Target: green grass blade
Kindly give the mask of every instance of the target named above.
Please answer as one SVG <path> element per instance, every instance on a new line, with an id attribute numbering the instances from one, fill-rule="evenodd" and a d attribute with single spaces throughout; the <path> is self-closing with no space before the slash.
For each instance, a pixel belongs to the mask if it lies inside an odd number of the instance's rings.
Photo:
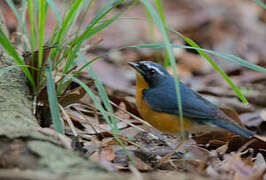
<path id="1" fill-rule="evenodd" d="M 164 26 L 166 25 L 165 20 L 164 14 L 161 2 L 160 0 L 154 0 L 158 13 Z"/>
<path id="2" fill-rule="evenodd" d="M 141 0 L 141 1 L 146 7 L 149 11 L 151 15 L 153 18 L 153 20 L 157 26 L 158 26 L 163 37 L 166 50 L 169 57 L 170 63 L 172 67 L 174 76 L 174 82 L 175 80 L 177 98 L 179 113 L 180 118 L 181 134 L 182 138 L 184 138 L 184 130 L 183 119 L 183 115 L 181 99 L 179 83 L 176 66 L 176 64 L 171 44 L 169 40 L 165 25 L 163 24 L 162 20 L 152 5 L 148 0 Z"/>
<path id="3" fill-rule="evenodd" d="M 165 28 L 166 33 L 169 33 L 166 31 L 168 31 L 166 27 L 165 18 L 162 5 L 160 0 L 154 0 L 155 5 L 156 7 L 161 20 Z M 164 67 L 168 67 L 169 63 L 169 56 L 166 48 L 164 51 Z"/>
<path id="4" fill-rule="evenodd" d="M 112 18 L 102 21 L 101 24 L 100 24 L 97 26 L 93 28 L 89 31 L 88 31 L 84 34 L 81 36 L 80 35 L 80 39 L 78 40 L 83 41 L 86 39 L 87 39 L 95 34 L 99 32 L 105 28 L 113 22 L 125 12 L 123 11 L 120 12 L 115 16 Z"/>
<path id="5" fill-rule="evenodd" d="M 33 4 L 34 14 L 36 15 L 35 18 L 35 22 L 37 22 L 38 18 L 37 14 L 38 14 L 39 1 L 33 0 Z M 37 23 L 36 24 L 37 26 Z"/>
<path id="6" fill-rule="evenodd" d="M 29 39 L 29 35 L 25 24 L 23 18 L 24 16 L 23 11 L 19 12 L 16 8 L 15 5 L 12 0 L 6 0 L 7 3 L 15 15 L 19 23 L 19 28 L 25 33 L 27 38 Z M 24 0 L 23 3 L 25 4 Z"/>
<path id="7" fill-rule="evenodd" d="M 113 110 L 112 106 L 109 102 L 109 99 L 106 93 L 102 84 L 97 77 L 93 69 L 88 65 L 87 68 L 88 71 L 93 79 L 94 79 L 95 85 L 98 91 L 102 101 L 103 101 L 103 103 L 108 112 L 112 114 L 114 113 Z M 111 122 L 114 128 L 114 132 L 117 133 L 119 132 L 116 120 L 115 119 L 112 115 L 111 118 L 110 116 Z M 85 63 L 88 61 L 83 57 L 85 56 L 80 56 L 83 62 Z"/>
<path id="8" fill-rule="evenodd" d="M 265 73 L 266 73 L 266 69 L 262 67 L 255 64 L 249 62 L 245 60 L 233 55 L 227 54 L 220 52 L 218 52 L 207 50 L 204 51 L 209 53 L 212 54 L 217 55 L 224 58 L 229 60 L 233 62 L 235 62 L 245 67 L 258 71 Z M 197 49 L 201 49 L 199 48 L 195 48 L 195 50 Z M 187 48 L 189 49 L 188 46 Z M 201 50 L 203 51 L 205 50 L 203 50 Z"/>
<path id="9" fill-rule="evenodd" d="M 62 23 L 62 19 L 56 5 L 53 0 L 46 0 L 49 5 L 54 13 L 57 21 L 61 28 Z"/>
<path id="10" fill-rule="evenodd" d="M 63 19 L 62 26 L 59 30 L 56 37 L 55 38 L 54 43 L 58 43 L 61 38 L 61 37 L 63 34 L 70 20 L 74 15 L 80 4 L 81 4 L 82 0 L 76 0 L 72 6 L 70 8 L 67 14 L 66 13 L 66 17 Z"/>
<path id="11" fill-rule="evenodd" d="M 111 9 L 110 7 L 112 7 L 112 5 L 118 0 L 110 0 L 102 6 L 97 12 L 87 27 L 85 31 L 85 32 L 89 30 L 103 18 Z"/>
<path id="12" fill-rule="evenodd" d="M 30 41 L 32 54 L 34 51 L 35 46 L 36 48 L 35 34 L 36 36 L 34 25 L 34 14 L 32 0 L 28 0 L 28 13 L 29 17 L 30 29 Z"/>
<path id="13" fill-rule="evenodd" d="M 64 130 L 62 124 L 62 122 L 60 118 L 60 113 L 58 105 L 57 96 L 55 88 L 55 86 L 53 78 L 52 71 L 50 63 L 50 58 L 47 63 L 48 63 L 45 69 L 46 76 L 46 80 L 48 96 L 49 106 L 52 119 L 54 127 L 54 129 L 58 132 L 62 134 L 64 134 Z"/>
<path id="14" fill-rule="evenodd" d="M 38 30 L 38 35 L 39 39 L 38 40 L 38 68 L 41 68 L 42 64 L 43 54 L 43 49 L 44 33 L 45 16 L 45 0 L 39 0 L 39 13 Z"/>
<path id="15" fill-rule="evenodd" d="M 120 145 L 127 155 L 127 156 L 132 163 L 135 164 L 133 159 L 130 155 L 128 151 L 123 143 L 119 138 L 117 133 L 116 132 L 115 128 L 111 122 L 106 112 L 101 104 L 95 95 L 85 83 L 78 79 L 74 77 L 67 74 L 64 74 L 64 76 L 72 80 L 80 85 L 87 93 L 92 99 L 95 104 L 96 108 L 101 112 L 104 118 L 108 124 L 111 128 L 114 134 L 115 139 L 117 140 Z"/>
<path id="16" fill-rule="evenodd" d="M 10 42 L 7 38 L 1 28 L 0 31 L 0 42 L 1 46 L 5 49 L 10 56 L 14 58 L 14 59 L 18 65 L 25 65 L 23 60 L 20 57 Z M 22 66 L 21 68 L 30 82 L 34 90 L 36 88 L 35 85 L 35 83 L 32 76 L 31 75 L 27 67 Z"/>
<path id="17" fill-rule="evenodd" d="M 148 24 L 149 30 L 149 34 L 152 42 L 155 43 L 156 43 L 155 29 L 154 26 L 153 20 L 151 15 L 146 7 L 144 6 L 145 13 L 146 15 L 146 19 L 142 18 L 128 18 L 128 20 L 140 20 L 145 21 L 145 19 Z M 154 50 L 155 58 L 156 60 L 163 63 L 163 61 L 161 57 L 161 54 L 160 50 L 156 49 Z"/>
<path id="18" fill-rule="evenodd" d="M 196 48 L 194 47 L 177 44 L 172 44 L 172 47 L 175 48 L 191 49 L 196 50 L 200 50 L 207 53 L 222 57 L 222 58 L 232 61 L 232 62 L 240 64 L 240 65 L 250 69 L 264 73 L 266 73 L 266 69 L 263 67 L 256 65 L 238 57 L 236 57 L 236 56 L 214 51 L 201 48 Z M 102 54 L 101 55 L 94 58 L 81 67 L 81 69 L 77 71 L 79 71 L 79 72 L 83 69 L 89 64 L 99 59 L 112 53 L 116 51 L 121 50 L 128 48 L 150 48 L 154 49 L 159 48 L 165 48 L 165 47 L 164 43 L 154 43 L 150 44 L 144 44 L 134 45 L 124 46 L 119 48 L 113 49 L 112 50 Z"/>
<path id="19" fill-rule="evenodd" d="M 87 39 L 93 35 L 107 27 L 110 24 L 120 17 L 127 9 L 126 9 L 122 11 L 121 11 L 116 15 L 112 18 L 102 21 L 99 25 L 93 28 L 92 27 L 90 22 L 90 24 L 82 34 L 73 40 L 70 44 L 74 42 L 76 42 L 76 45 L 72 49 L 66 60 L 66 61 L 65 65 L 63 69 L 63 73 L 65 73 L 71 68 L 74 66 L 74 61 L 80 49 L 80 47 L 83 41 Z M 62 90 L 63 84 L 64 86 L 63 81 L 58 84 L 58 94 Z M 103 11 L 103 15 L 104 15 L 116 6 L 118 5 L 117 3 L 115 4 L 104 12 Z M 100 16 L 102 18 L 105 16 Z M 90 28 L 91 28 L 89 31 L 87 30 Z M 121 2 L 123 1 L 119 1 L 119 3 Z M 100 15 L 96 15 L 98 16 Z M 100 20 L 99 18 L 98 20 Z M 95 21 L 94 23 L 96 23 Z"/>
<path id="20" fill-rule="evenodd" d="M 91 30 L 92 31 L 89 31 L 85 34 L 83 36 L 80 40 L 79 38 L 79 43 L 74 47 L 69 57 L 70 58 L 67 58 L 65 65 L 63 69 L 63 73 L 67 72 L 70 67 L 73 66 L 73 60 L 74 60 L 76 55 L 80 48 L 81 43 L 85 40 L 104 29 L 106 27 L 118 18 L 122 13 L 120 12 L 119 14 L 114 17 L 110 19 L 105 21 Z"/>
<path id="21" fill-rule="evenodd" d="M 76 0 L 69 9 L 67 13 L 66 14 L 65 18 L 63 20 L 62 25 L 58 32 L 57 32 L 55 37 L 53 41 L 53 43 L 55 43 L 60 44 L 60 43 L 62 39 L 62 37 L 66 30 L 69 23 L 75 14 L 75 13 L 80 5 L 82 1 L 83 0 Z M 57 49 L 52 49 L 50 55 L 51 53 L 50 57 L 54 57 L 57 51 Z"/>
<path id="22" fill-rule="evenodd" d="M 16 68 L 23 67 L 27 67 L 27 65 L 12 65 L 10 66 L 5 67 L 1 69 L 0 70 L 0 76 L 1 76 L 11 70 Z"/>
<path id="23" fill-rule="evenodd" d="M 65 29 L 64 35 L 65 37 L 68 36 L 69 33 L 72 37 L 73 34 L 74 33 L 68 30 L 75 29 L 76 29 L 77 23 L 76 23 L 78 18 L 79 18 L 80 15 L 82 10 L 84 9 L 86 4 L 88 0 L 83 0 L 82 2 L 77 9 L 73 15 L 70 19 Z M 69 40 L 68 38 L 67 42 Z"/>
<path id="24" fill-rule="evenodd" d="M 248 102 L 247 100 L 241 92 L 237 87 L 230 79 L 222 70 L 206 53 L 201 50 L 196 50 L 199 54 L 205 58 L 213 67 L 227 82 L 235 92 L 241 100 L 243 103 L 247 104 Z M 178 35 L 182 37 L 187 43 L 193 47 L 198 48 L 200 48 L 194 41 L 187 37 L 179 33 L 174 30 L 169 28 L 170 30 L 174 32 Z"/>
<path id="25" fill-rule="evenodd" d="M 39 5 L 39 1 L 33 0 L 33 13 L 34 17 L 33 15 L 34 21 L 34 26 L 36 35 L 35 38 L 38 39 L 38 35 L 37 37 L 38 33 L 38 13 L 39 9 L 38 11 Z"/>
<path id="26" fill-rule="evenodd" d="M 111 0 L 107 2 L 96 14 L 89 24 L 86 28 L 84 32 L 79 36 L 73 40 L 72 41 L 70 44 L 76 44 L 74 43 L 79 42 L 89 36 L 87 35 L 94 26 L 109 12 L 115 7 L 119 5 L 122 1 L 120 1 L 115 4 L 114 3 L 118 0 Z"/>
<path id="27" fill-rule="evenodd" d="M 178 44 L 172 44 L 172 47 L 175 48 L 182 48 L 187 49 L 200 50 L 207 53 L 222 57 L 223 58 L 239 64 L 242 66 L 258 71 L 264 73 L 266 73 L 266 69 L 262 67 L 249 62 L 236 56 L 219 52 L 214 51 L 201 48 L 192 47 L 190 46 L 186 46 Z M 161 48 L 165 48 L 165 45 L 162 43 L 153 43 L 151 44 L 142 44 L 138 45 L 124 46 L 120 48 L 114 49 L 107 53 L 108 54 L 115 51 L 124 49 L 125 48 L 150 48 L 154 49 Z M 145 19 L 141 18 L 126 18 L 128 20 L 136 20 L 145 21 Z M 123 20 L 124 18 L 119 18 L 119 20 Z"/>
<path id="28" fill-rule="evenodd" d="M 84 23 L 85 17 L 89 15 L 88 14 L 90 8 L 94 1 L 95 0 L 90 0 L 89 3 L 87 3 L 86 7 L 79 22 L 77 23 L 79 23 L 78 28 L 76 32 L 75 38 L 76 37 L 79 35 L 79 34 L 81 30 L 81 28 Z"/>
<path id="29" fill-rule="evenodd" d="M 113 17 L 109 19 L 102 21 L 101 24 L 93 28 L 89 31 L 85 30 L 86 33 L 84 33 L 80 36 L 73 40 L 72 41 L 70 44 L 74 42 L 74 41 L 78 41 L 79 42 L 76 46 L 72 51 L 71 53 L 72 55 L 66 60 L 66 64 L 64 68 L 64 72 L 65 72 L 73 65 L 73 61 L 76 55 L 77 54 L 80 47 L 80 44 L 85 40 L 93 35 L 107 27 L 110 24 L 119 18 L 127 9 L 125 9 L 125 10 L 118 13 Z M 85 65 L 81 68 L 75 74 L 75 75 L 81 72 L 81 70 L 85 68 L 87 66 Z M 100 11 L 104 14 L 106 13 L 101 10 Z M 117 6 L 117 4 L 113 5 L 116 6 Z M 109 10 L 110 9 L 106 10 L 109 11 Z M 135 3 L 134 1 L 133 4 Z M 101 15 L 96 15 L 99 16 Z M 112 6 L 111 8 L 113 8 Z M 88 66 L 88 63 L 87 64 Z"/>
<path id="30" fill-rule="evenodd" d="M 219 56 L 223 58 L 239 64 L 242 66 L 258 71 L 264 73 L 266 73 L 266 69 L 265 68 L 255 64 L 249 62 L 236 56 L 219 52 L 214 51 L 201 48 L 197 48 L 189 46 L 182 45 L 175 43 L 177 44 L 171 44 L 173 48 L 180 48 L 187 49 L 200 50 L 207 53 Z M 164 43 L 155 43 L 151 44 L 145 44 L 135 45 L 125 46 L 118 49 L 113 50 L 111 51 L 120 50 L 126 48 L 165 48 L 165 47 Z"/>
<path id="31" fill-rule="evenodd" d="M 107 114 L 99 101 L 96 96 L 85 83 L 78 79 L 70 75 L 66 74 L 64 74 L 65 77 L 72 80 L 80 85 L 87 93 L 91 98 L 95 104 L 96 108 L 102 113 L 103 117 L 111 128 L 112 130 L 114 129 L 113 125 L 110 120 Z"/>
<path id="32" fill-rule="evenodd" d="M 252 0 L 261 6 L 265 9 L 266 9 L 266 7 L 265 3 L 261 2 L 263 1 L 257 0 Z"/>

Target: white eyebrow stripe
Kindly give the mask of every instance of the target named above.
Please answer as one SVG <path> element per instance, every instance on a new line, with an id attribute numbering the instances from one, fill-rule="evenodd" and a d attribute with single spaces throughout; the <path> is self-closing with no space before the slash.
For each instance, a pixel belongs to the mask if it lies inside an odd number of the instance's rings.
<path id="1" fill-rule="evenodd" d="M 164 72 L 163 72 L 158 68 L 149 64 L 144 64 L 150 69 L 155 69 L 159 74 L 164 75 L 165 75 Z"/>

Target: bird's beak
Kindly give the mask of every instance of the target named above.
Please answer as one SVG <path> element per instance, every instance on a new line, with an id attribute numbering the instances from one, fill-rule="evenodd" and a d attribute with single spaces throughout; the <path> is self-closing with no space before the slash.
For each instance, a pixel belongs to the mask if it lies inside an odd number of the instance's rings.
<path id="1" fill-rule="evenodd" d="M 140 68 L 138 63 L 129 62 L 128 64 L 138 72 L 141 74 L 143 74 L 143 70 Z"/>

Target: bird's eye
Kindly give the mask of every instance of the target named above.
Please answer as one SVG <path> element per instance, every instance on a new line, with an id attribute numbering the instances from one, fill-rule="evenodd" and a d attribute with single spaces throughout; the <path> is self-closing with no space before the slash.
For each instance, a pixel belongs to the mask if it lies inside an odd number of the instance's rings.
<path id="1" fill-rule="evenodd" d="M 157 71 L 155 69 L 150 69 L 150 74 L 153 74 Z"/>

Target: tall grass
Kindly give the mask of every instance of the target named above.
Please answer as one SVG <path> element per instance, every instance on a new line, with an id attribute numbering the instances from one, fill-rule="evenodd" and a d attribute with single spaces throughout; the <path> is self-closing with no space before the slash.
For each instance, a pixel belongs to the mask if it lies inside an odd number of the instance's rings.
<path id="1" fill-rule="evenodd" d="M 133 162 L 125 147 L 120 139 L 118 135 L 119 131 L 117 127 L 117 123 L 114 117 L 107 115 L 106 111 L 113 115 L 113 111 L 103 86 L 97 78 L 93 70 L 89 67 L 89 63 L 85 66 L 82 69 L 86 67 L 91 75 L 95 79 L 95 83 L 104 106 L 99 102 L 96 95 L 81 81 L 74 77 L 82 70 L 72 71 L 69 71 L 75 66 L 80 56 L 82 46 L 84 41 L 106 28 L 120 17 L 127 9 L 127 8 L 120 11 L 110 18 L 105 17 L 116 7 L 124 1 L 122 0 L 108 0 L 95 14 L 91 21 L 90 21 L 83 30 L 80 22 L 75 32 L 72 31 L 77 24 L 77 17 L 83 12 L 87 13 L 95 0 L 84 0 L 68 1 L 66 11 L 61 15 L 53 0 L 28 1 L 24 0 L 22 5 L 27 8 L 30 26 L 30 35 L 28 32 L 21 11 L 16 9 L 12 1 L 8 0 L 7 1 L 19 20 L 20 32 L 27 35 L 29 49 L 26 45 L 26 49 L 33 53 L 37 44 L 38 46 L 37 59 L 32 59 L 32 62 L 37 61 L 36 66 L 31 67 L 37 72 L 37 80 L 34 80 L 33 74 L 28 70 L 29 66 L 25 64 L 3 32 L 0 29 L 0 43 L 4 48 L 16 61 L 19 67 L 22 69 L 29 80 L 36 96 L 45 87 L 47 87 L 47 94 L 53 125 L 55 130 L 60 133 L 64 133 L 62 122 L 60 115 L 57 98 L 67 87 L 71 81 L 75 81 L 82 87 L 83 87 L 93 100 L 97 108 L 102 113 L 103 117 L 112 129 L 115 138 L 120 144 L 127 154 L 129 159 Z M 44 38 L 45 21 L 48 9 L 50 7 L 56 18 L 56 23 L 54 26 L 53 32 L 48 42 L 51 45 L 56 45 L 56 48 L 52 48 L 47 58 L 43 48 L 45 43 Z M 60 81 L 55 84 L 53 75 L 55 71 L 61 73 L 62 77 Z M 4 75 L 8 71 L 17 67 L 15 66 L 11 66 L 0 70 L 0 75 Z M 84 62 L 86 62 L 83 56 L 82 57 Z M 138 1 L 134 1 L 133 4 L 137 2 Z M 44 57 L 49 59 L 44 59 Z"/>

